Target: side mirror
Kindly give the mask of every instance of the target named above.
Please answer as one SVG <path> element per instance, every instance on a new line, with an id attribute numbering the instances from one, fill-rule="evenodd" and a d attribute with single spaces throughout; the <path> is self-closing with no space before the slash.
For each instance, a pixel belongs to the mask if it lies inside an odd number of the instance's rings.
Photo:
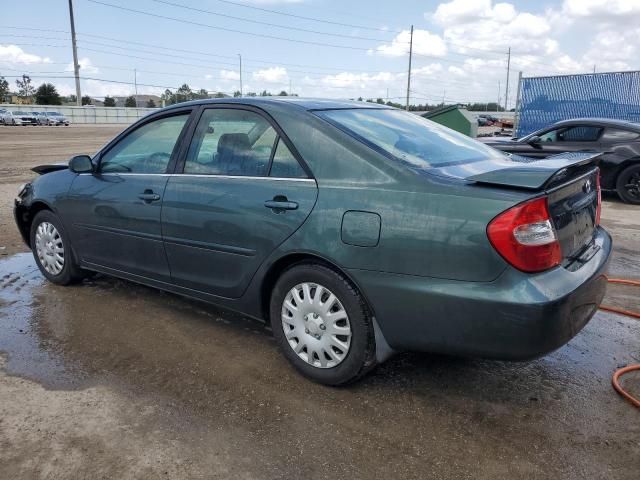
<path id="1" fill-rule="evenodd" d="M 69 170 L 75 173 L 93 173 L 94 169 L 91 159 L 88 155 L 79 155 L 72 158 L 69 162 Z"/>
<path id="2" fill-rule="evenodd" d="M 540 144 L 542 140 L 541 139 L 539 136 L 535 135 L 536 136 L 533 136 L 526 142 L 530 145 L 537 148 L 540 148 L 539 144 Z"/>

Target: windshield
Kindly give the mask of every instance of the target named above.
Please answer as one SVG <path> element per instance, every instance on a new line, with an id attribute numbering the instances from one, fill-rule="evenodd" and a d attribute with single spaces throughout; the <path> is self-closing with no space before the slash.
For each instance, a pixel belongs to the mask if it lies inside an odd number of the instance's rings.
<path id="1" fill-rule="evenodd" d="M 25 112 L 19 111 L 13 111 L 13 113 L 12 111 L 13 115 L 25 115 Z"/>
<path id="2" fill-rule="evenodd" d="M 389 109 L 350 109 L 348 110 L 330 110 L 317 112 L 318 114 L 367 143 L 371 144 L 397 159 L 419 169 L 473 162 L 489 158 L 504 158 L 504 154 L 467 136 L 411 113 Z"/>
<path id="3" fill-rule="evenodd" d="M 57 112 L 49 112 L 48 115 L 53 116 L 61 116 L 61 114 Z"/>

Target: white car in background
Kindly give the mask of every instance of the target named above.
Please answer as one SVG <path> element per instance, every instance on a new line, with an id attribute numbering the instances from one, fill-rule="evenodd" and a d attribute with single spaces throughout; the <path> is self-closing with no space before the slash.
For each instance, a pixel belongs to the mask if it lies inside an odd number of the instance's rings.
<path id="1" fill-rule="evenodd" d="M 62 114 L 58 112 L 53 112 L 47 111 L 42 113 L 39 119 L 39 123 L 43 125 L 55 125 L 53 126 L 62 125 L 69 126 L 70 123 L 67 117 Z"/>
<path id="2" fill-rule="evenodd" d="M 35 116 L 29 112 L 25 111 L 13 110 L 14 111 L 6 110 L 2 115 L 2 123 L 5 125 L 35 125 L 36 123 Z"/>

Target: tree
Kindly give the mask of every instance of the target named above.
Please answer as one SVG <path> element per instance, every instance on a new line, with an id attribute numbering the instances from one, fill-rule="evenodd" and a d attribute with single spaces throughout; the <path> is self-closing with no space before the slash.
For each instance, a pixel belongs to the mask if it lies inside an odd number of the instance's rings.
<path id="1" fill-rule="evenodd" d="M 193 99 L 193 93 L 191 89 L 188 84 L 184 84 L 176 91 L 175 98 L 175 103 L 179 103 L 189 101 Z"/>
<path id="2" fill-rule="evenodd" d="M 175 96 L 171 90 L 167 89 L 166 89 L 164 93 L 161 95 L 161 99 L 164 103 L 166 105 L 171 105 L 175 103 L 176 103 Z"/>
<path id="3" fill-rule="evenodd" d="M 238 90 L 239 91 L 235 91 L 233 95 L 233 96 L 237 98 L 237 97 L 241 97 L 242 95 L 240 91 Z"/>
<path id="4" fill-rule="evenodd" d="M 81 102 L 83 106 L 88 105 L 93 105 L 93 101 L 91 97 L 87 95 L 86 95 L 81 98 Z"/>
<path id="5" fill-rule="evenodd" d="M 4 103 L 4 97 L 9 94 L 9 84 L 4 77 L 0 76 L 0 103 Z"/>
<path id="6" fill-rule="evenodd" d="M 286 91 L 282 90 L 278 95 L 279 96 L 288 96 L 288 93 Z"/>
<path id="7" fill-rule="evenodd" d="M 34 88 L 31 84 L 31 78 L 26 75 L 22 75 L 22 80 L 18 79 L 16 80 L 16 84 L 18 88 L 18 95 L 24 99 L 28 99 L 30 101 L 35 92 Z"/>
<path id="8" fill-rule="evenodd" d="M 225 94 L 221 92 L 217 92 L 214 96 L 214 98 L 225 98 Z"/>
<path id="9" fill-rule="evenodd" d="M 260 94 L 260 96 L 264 97 L 268 96 L 272 96 L 273 95 L 269 92 L 265 90 L 263 90 Z"/>
<path id="10" fill-rule="evenodd" d="M 125 99 L 125 103 L 124 106 L 127 107 L 137 107 L 136 99 L 134 96 L 130 96 Z"/>
<path id="11" fill-rule="evenodd" d="M 35 103 L 41 105 L 61 105 L 62 101 L 60 96 L 57 91 L 54 85 L 50 83 L 44 83 L 39 86 L 35 93 Z"/>
<path id="12" fill-rule="evenodd" d="M 201 89 L 194 93 L 193 92 L 192 98 L 195 99 L 205 99 L 209 97 L 209 92 L 205 89 Z"/>
<path id="13" fill-rule="evenodd" d="M 103 104 L 106 107 L 115 107 L 116 105 L 115 99 L 109 96 L 105 96 Z"/>
<path id="14" fill-rule="evenodd" d="M 254 92 L 249 92 L 244 96 L 251 97 L 255 97 L 258 95 Z"/>
<path id="15" fill-rule="evenodd" d="M 77 96 L 72 94 L 66 97 L 66 102 L 75 104 L 77 101 Z"/>
<path id="16" fill-rule="evenodd" d="M 146 108 L 156 108 L 156 105 L 153 99 L 149 99 L 146 103 Z"/>

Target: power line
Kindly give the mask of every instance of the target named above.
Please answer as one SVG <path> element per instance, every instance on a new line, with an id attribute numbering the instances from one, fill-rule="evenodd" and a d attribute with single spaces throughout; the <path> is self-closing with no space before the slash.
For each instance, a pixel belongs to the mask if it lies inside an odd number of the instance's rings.
<path id="1" fill-rule="evenodd" d="M 189 6 L 165 0 L 150 0 L 154 2 L 179 8 L 200 13 L 204 13 L 245 22 L 290 30 L 316 34 L 321 35 L 344 38 L 361 40 L 387 42 L 387 39 L 383 39 L 370 37 L 366 37 L 327 32 L 277 24 L 240 17 L 204 9 Z"/>
<path id="2" fill-rule="evenodd" d="M 300 44 L 305 44 L 325 47 L 363 51 L 367 51 L 371 48 L 332 44 L 277 36 L 221 27 L 203 23 L 147 12 L 108 3 L 97 0 L 85 0 L 89 2 L 133 13 L 172 21 L 182 23 L 198 26 L 206 28 L 224 31 L 257 37 L 266 38 L 290 42 Z"/>
<path id="3" fill-rule="evenodd" d="M 172 51 L 219 58 L 234 59 L 236 56 L 216 54 L 195 50 L 182 49 L 153 44 L 139 42 L 100 35 L 77 32 L 77 35 L 81 37 L 88 37 L 102 39 L 129 45 L 136 45 L 159 49 L 163 51 Z M 243 61 L 249 63 L 253 63 L 282 66 L 290 66 L 340 72 L 345 70 L 354 71 L 349 67 L 323 67 L 314 65 L 293 63 L 289 63 L 278 61 L 259 59 L 245 58 L 243 55 Z M 8 28 L 24 30 L 28 30 L 43 31 L 61 33 L 68 33 L 68 31 L 53 30 L 45 29 L 33 29 L 25 27 L 10 27 L 0 25 L 0 28 Z M 8 34 L 3 36 L 11 37 L 32 38 L 59 40 L 68 40 L 68 38 L 48 37 L 36 37 L 25 35 L 18 35 Z M 381 70 L 357 70 L 357 73 L 377 73 Z"/>
<path id="4" fill-rule="evenodd" d="M 390 30 L 386 29 L 346 23 L 339 22 L 293 14 L 276 10 L 259 7 L 229 0 L 215 0 L 221 3 L 230 4 L 236 6 L 263 12 L 305 20 L 334 25 L 375 31 L 386 32 L 399 33 L 402 31 L 394 30 Z"/>

